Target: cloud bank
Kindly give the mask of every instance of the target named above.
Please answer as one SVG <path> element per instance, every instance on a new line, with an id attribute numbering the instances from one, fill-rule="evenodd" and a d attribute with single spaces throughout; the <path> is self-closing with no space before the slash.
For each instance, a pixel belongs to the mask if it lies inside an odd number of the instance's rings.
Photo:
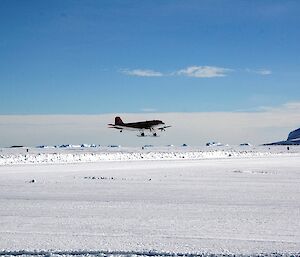
<path id="1" fill-rule="evenodd" d="M 275 107 L 269 108 L 264 107 L 258 112 L 209 112 L 187 113 L 142 113 L 138 114 L 122 113 L 118 113 L 94 115 L 0 115 L 0 123 L 1 147 L 16 145 L 20 145 L 33 146 L 45 144 L 49 145 L 64 144 L 70 144 L 93 143 L 103 145 L 116 144 L 120 144 L 124 146 L 141 146 L 145 144 L 162 145 L 172 144 L 177 145 L 185 143 L 196 146 L 200 146 L 210 141 L 217 141 L 230 144 L 237 144 L 245 142 L 249 142 L 255 144 L 259 144 L 277 141 L 285 139 L 290 131 L 300 127 L 300 102 L 294 102 Z M 123 121 L 126 122 L 156 119 L 161 119 L 168 125 L 173 125 L 158 138 L 144 138 L 136 137 L 137 133 L 128 131 L 121 133 L 107 127 L 107 123 L 112 123 L 117 115 L 122 117 Z"/>

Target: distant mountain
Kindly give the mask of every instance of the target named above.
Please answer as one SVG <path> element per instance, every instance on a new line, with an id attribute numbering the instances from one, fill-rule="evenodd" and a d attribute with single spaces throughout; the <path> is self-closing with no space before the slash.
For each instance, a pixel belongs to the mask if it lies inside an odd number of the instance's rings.
<path id="1" fill-rule="evenodd" d="M 289 133 L 287 140 L 288 141 L 300 141 L 300 128 L 297 129 Z"/>
<path id="2" fill-rule="evenodd" d="M 266 145 L 300 145 L 300 128 L 299 128 L 295 130 L 290 132 L 287 139 L 288 140 L 282 141 L 271 143 L 263 144 Z"/>

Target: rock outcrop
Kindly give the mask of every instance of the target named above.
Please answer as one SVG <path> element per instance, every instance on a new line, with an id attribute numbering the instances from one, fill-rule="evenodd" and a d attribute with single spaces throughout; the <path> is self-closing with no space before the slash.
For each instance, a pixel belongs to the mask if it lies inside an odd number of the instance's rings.
<path id="1" fill-rule="evenodd" d="M 263 144 L 266 145 L 300 145 L 300 128 L 299 128 L 295 130 L 290 132 L 287 139 L 288 140 L 282 141 L 271 143 Z"/>
<path id="2" fill-rule="evenodd" d="M 287 140 L 288 141 L 294 141 L 292 142 L 296 141 L 300 141 L 300 128 L 297 129 L 289 133 Z"/>

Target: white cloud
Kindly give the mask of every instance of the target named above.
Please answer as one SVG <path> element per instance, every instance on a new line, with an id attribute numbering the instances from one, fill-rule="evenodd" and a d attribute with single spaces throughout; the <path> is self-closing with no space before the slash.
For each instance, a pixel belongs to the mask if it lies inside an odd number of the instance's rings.
<path id="1" fill-rule="evenodd" d="M 156 112 L 157 110 L 153 108 L 144 108 L 140 110 L 143 112 Z"/>
<path id="2" fill-rule="evenodd" d="M 128 75 L 132 76 L 149 77 L 175 76 L 178 75 L 190 77 L 203 78 L 223 77 L 227 76 L 228 71 L 229 72 L 233 70 L 231 69 L 213 66 L 192 66 L 184 68 L 178 71 L 175 71 L 168 74 L 158 71 L 151 70 L 147 69 L 136 69 L 132 70 L 126 69 L 121 70 L 122 73 Z"/>
<path id="3" fill-rule="evenodd" d="M 279 106 L 275 107 L 263 106 L 259 107 L 259 110 L 267 112 L 271 112 L 273 113 L 277 112 L 286 113 L 300 113 L 300 102 L 289 102 Z"/>
<path id="4" fill-rule="evenodd" d="M 267 69 L 259 69 L 261 70 L 257 70 L 257 73 L 261 75 L 271 75 L 272 73 L 272 71 Z"/>
<path id="5" fill-rule="evenodd" d="M 271 75 L 272 73 L 273 72 L 269 69 L 261 68 L 263 69 L 258 69 L 254 70 L 256 69 L 251 69 L 247 68 L 246 71 L 250 73 L 255 73 L 261 75 Z"/>
<path id="6" fill-rule="evenodd" d="M 291 110 L 300 111 L 300 102 L 290 102 L 288 103 L 287 103 L 283 105 L 286 109 Z"/>
<path id="7" fill-rule="evenodd" d="M 203 78 L 223 77 L 228 75 L 226 74 L 231 71 L 233 70 L 229 69 L 220 67 L 210 66 L 190 66 L 177 72 L 178 75 L 182 75 L 190 77 Z"/>
<path id="8" fill-rule="evenodd" d="M 136 69 L 132 70 L 124 69 L 125 70 L 121 70 L 121 72 L 127 75 L 133 76 L 146 77 L 159 77 L 163 76 L 163 73 L 157 71 L 146 69 Z"/>
<path id="9" fill-rule="evenodd" d="M 147 77 L 153 77 L 174 76 L 178 76 L 176 75 L 198 78 L 207 78 L 224 77 L 228 75 L 228 73 L 234 71 L 233 69 L 226 68 L 214 66 L 190 66 L 180 70 L 171 72 L 170 73 L 166 73 L 149 69 L 132 69 L 134 70 L 127 69 L 123 69 L 119 71 L 122 73 L 130 76 Z M 272 71 L 271 70 L 266 68 L 256 69 L 252 69 L 246 68 L 245 70 L 246 72 L 258 74 L 264 76 L 271 75 Z M 242 71 L 242 69 L 239 70 Z"/>

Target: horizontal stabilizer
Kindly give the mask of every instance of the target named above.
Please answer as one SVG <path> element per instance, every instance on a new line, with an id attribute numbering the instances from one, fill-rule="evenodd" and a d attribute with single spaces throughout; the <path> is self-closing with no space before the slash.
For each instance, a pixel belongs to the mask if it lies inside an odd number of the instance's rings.
<path id="1" fill-rule="evenodd" d="M 123 129 L 125 128 L 123 127 L 117 126 L 112 124 L 108 124 L 109 126 L 109 128 L 113 128 L 122 130 Z"/>

